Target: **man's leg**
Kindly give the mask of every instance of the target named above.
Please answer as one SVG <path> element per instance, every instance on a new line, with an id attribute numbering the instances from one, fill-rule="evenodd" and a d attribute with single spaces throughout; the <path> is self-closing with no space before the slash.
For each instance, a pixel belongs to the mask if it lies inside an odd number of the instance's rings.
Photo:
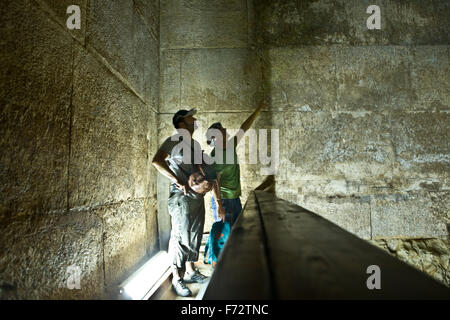
<path id="1" fill-rule="evenodd" d="M 186 262 L 185 267 L 186 273 L 191 274 L 194 272 L 195 272 L 194 265 L 195 264 L 191 261 L 187 261 L 189 262 Z"/>
<path id="2" fill-rule="evenodd" d="M 233 226 L 240 214 L 242 210 L 242 206 L 241 203 L 240 198 L 235 198 L 237 199 L 233 199 L 229 202 L 231 202 L 231 213 L 232 217 L 231 220 L 230 225 Z"/>
<path id="3" fill-rule="evenodd" d="M 189 243 L 189 232 L 188 228 L 189 224 L 189 212 L 187 211 L 188 207 L 186 203 L 186 197 L 181 194 L 177 193 L 170 196 L 168 202 L 169 212 L 172 218 L 172 226 L 171 237 L 169 243 L 169 254 L 172 264 L 172 277 L 173 275 L 172 283 L 174 288 L 178 295 L 183 296 L 187 296 L 191 294 L 190 290 L 185 285 L 180 274 L 185 263 L 186 263 L 189 253 L 187 244 Z"/>
<path id="4" fill-rule="evenodd" d="M 203 197 L 198 199 L 189 198 L 189 210 L 190 214 L 189 229 L 189 236 L 190 240 L 189 245 L 189 253 L 186 264 L 186 272 L 184 278 L 186 282 L 197 282 L 201 283 L 205 281 L 206 277 L 196 270 L 193 263 L 199 260 L 199 251 L 201 244 L 203 233 L 205 218 L 205 210 L 204 201 Z"/>

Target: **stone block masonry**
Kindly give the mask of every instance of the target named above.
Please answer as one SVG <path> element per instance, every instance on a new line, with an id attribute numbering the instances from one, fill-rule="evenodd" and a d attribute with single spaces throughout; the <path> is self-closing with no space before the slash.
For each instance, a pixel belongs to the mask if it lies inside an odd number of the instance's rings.
<path id="1" fill-rule="evenodd" d="M 159 249 L 156 221 L 156 175 L 149 159 L 155 153 L 157 135 L 156 126 L 159 92 L 159 1 L 120 1 L 82 0 L 78 1 L 21 0 L 1 2 L 1 42 L 0 129 L 1 163 L 0 216 L 0 299 L 98 299 L 114 297 L 118 293 L 115 287 Z M 81 7 L 81 30 L 68 30 L 66 24 L 68 6 L 73 4 Z M 73 288 L 68 285 L 71 267 L 76 267 L 80 272 L 80 288 Z"/>
<path id="2" fill-rule="evenodd" d="M 368 30 L 366 26 L 368 1 L 250 1 L 224 2 L 206 2 L 200 0 L 185 2 L 167 1 L 161 8 L 161 62 L 159 142 L 172 132 L 171 117 L 175 111 L 186 106 L 199 108 L 199 117 L 203 131 L 213 122 L 222 121 L 226 127 L 237 129 L 261 99 L 269 105 L 253 128 L 275 128 L 280 130 L 280 167 L 275 176 L 277 196 L 294 202 L 319 214 L 364 239 L 398 239 L 402 241 L 423 241 L 418 239 L 435 239 L 445 245 L 448 241 L 448 214 L 444 204 L 448 197 L 449 177 L 448 113 L 450 104 L 447 83 L 449 78 L 450 6 L 442 1 L 425 2 L 417 0 L 402 2 L 387 0 L 376 2 L 381 11 L 381 30 Z M 264 179 L 254 165 L 241 165 L 243 197 Z M 206 151 L 210 151 L 202 134 L 197 131 L 196 136 Z M 246 150 L 240 150 L 239 157 L 247 157 Z M 212 221 L 207 220 L 206 231 Z"/>
<path id="3" fill-rule="evenodd" d="M 280 170 L 276 178 L 276 192 L 279 197 L 287 199 L 322 215 L 344 228 L 365 239 L 379 239 L 372 242 L 383 247 L 384 241 L 395 238 L 400 247 L 398 257 L 410 256 L 414 252 L 423 257 L 430 255 L 433 259 L 413 259 L 416 267 L 431 274 L 448 285 L 448 263 L 440 263 L 448 256 L 448 212 L 449 154 L 450 150 L 448 134 L 450 102 L 448 95 L 450 27 L 450 5 L 441 1 L 377 1 L 381 10 L 381 30 L 368 30 L 366 25 L 368 1 L 261 1 L 255 2 L 257 43 L 262 53 L 264 76 L 264 93 L 271 106 L 273 122 L 284 123 L 283 139 L 280 143 Z M 413 249 L 408 243 L 420 244 L 420 252 Z M 438 252 L 430 245 L 436 243 L 443 249 Z"/>
<path id="4" fill-rule="evenodd" d="M 279 129 L 279 168 L 275 176 L 275 195 L 312 210 L 358 236 L 380 246 L 448 284 L 449 205 L 450 5 L 443 0 L 377 1 L 381 11 L 381 30 L 368 30 L 366 25 L 368 1 L 294 0 L 279 1 L 225 0 L 158 1 L 128 0 L 6 0 L 1 2 L 0 78 L 0 298 L 53 299 L 107 298 L 114 294 L 115 286 L 157 250 L 166 248 L 171 225 L 166 206 L 168 182 L 150 164 L 160 143 L 174 131 L 170 119 L 178 109 L 197 107 L 201 128 L 194 136 L 208 153 L 204 132 L 213 122 L 220 121 L 228 128 L 237 130 L 262 99 L 268 106 L 253 124 L 254 129 Z M 241 164 L 242 200 L 266 178 L 260 174 L 261 164 Z M 66 25 L 68 5 L 78 5 L 81 10 L 81 30 L 69 30 Z M 67 288 L 69 266 L 78 266 L 81 272 L 80 290 Z M 239 158 L 248 159 L 249 146 L 238 149 Z M 206 232 L 212 224 L 208 195 Z"/>

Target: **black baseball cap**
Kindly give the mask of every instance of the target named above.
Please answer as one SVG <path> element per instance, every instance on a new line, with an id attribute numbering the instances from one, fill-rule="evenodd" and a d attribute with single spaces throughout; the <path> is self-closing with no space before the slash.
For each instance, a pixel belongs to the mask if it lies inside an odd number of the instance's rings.
<path id="1" fill-rule="evenodd" d="M 173 117 L 173 123 L 174 127 L 177 127 L 178 123 L 182 121 L 186 117 L 195 115 L 197 112 L 197 111 L 195 108 L 190 110 L 181 110 L 177 111 Z"/>
<path id="2" fill-rule="evenodd" d="M 219 122 L 215 122 L 217 123 L 213 123 L 209 128 L 210 129 L 219 129 L 223 128 L 222 124 Z"/>
<path id="3" fill-rule="evenodd" d="M 212 141 L 212 139 L 211 135 L 209 131 L 211 129 L 218 129 L 216 130 L 223 128 L 222 124 L 219 122 L 215 122 L 217 123 L 214 123 L 209 127 L 207 133 L 206 131 L 207 144 L 210 145 L 211 145 Z"/>

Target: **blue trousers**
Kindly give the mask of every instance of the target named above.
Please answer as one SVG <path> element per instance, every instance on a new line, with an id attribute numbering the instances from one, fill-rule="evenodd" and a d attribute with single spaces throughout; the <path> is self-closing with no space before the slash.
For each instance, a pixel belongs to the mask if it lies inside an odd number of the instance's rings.
<path id="1" fill-rule="evenodd" d="M 242 210 L 242 206 L 241 203 L 240 198 L 237 198 L 233 199 L 222 199 L 222 206 L 224 207 L 226 215 L 225 220 L 226 222 L 230 223 L 230 226 L 233 226 L 235 222 L 240 214 Z M 211 205 L 213 216 L 215 222 L 221 221 L 221 220 L 218 215 L 218 212 L 215 200 L 213 196 L 211 200 Z"/>

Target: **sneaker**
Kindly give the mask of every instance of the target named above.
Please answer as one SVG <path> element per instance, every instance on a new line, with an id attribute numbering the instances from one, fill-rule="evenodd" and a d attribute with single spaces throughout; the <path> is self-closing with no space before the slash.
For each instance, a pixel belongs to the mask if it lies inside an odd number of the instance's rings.
<path id="1" fill-rule="evenodd" d="M 184 297 L 191 295 L 191 292 L 186 286 L 182 279 L 176 279 L 178 280 L 173 280 L 172 283 L 173 288 L 177 294 L 178 295 Z"/>
<path id="2" fill-rule="evenodd" d="M 206 281 L 207 277 L 202 274 L 197 270 L 199 269 L 195 269 L 195 271 L 191 274 L 189 274 L 186 272 L 183 280 L 187 283 L 203 283 Z"/>

